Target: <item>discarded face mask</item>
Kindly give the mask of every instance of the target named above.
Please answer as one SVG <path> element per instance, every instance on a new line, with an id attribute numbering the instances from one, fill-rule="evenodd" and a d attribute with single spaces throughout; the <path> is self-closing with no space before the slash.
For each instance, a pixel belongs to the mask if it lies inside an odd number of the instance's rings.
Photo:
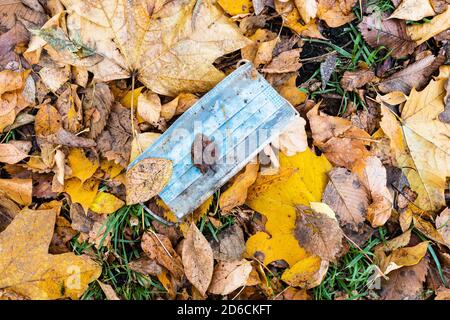
<path id="1" fill-rule="evenodd" d="M 158 195 L 177 217 L 181 218 L 198 207 L 216 191 L 248 164 L 267 145 L 278 136 L 292 119 L 299 116 L 296 110 L 282 97 L 274 89 L 256 70 L 250 63 L 246 63 L 225 78 L 183 114 L 149 147 L 129 165 L 128 170 L 145 158 L 164 158 L 172 161 L 173 171 L 171 179 Z"/>

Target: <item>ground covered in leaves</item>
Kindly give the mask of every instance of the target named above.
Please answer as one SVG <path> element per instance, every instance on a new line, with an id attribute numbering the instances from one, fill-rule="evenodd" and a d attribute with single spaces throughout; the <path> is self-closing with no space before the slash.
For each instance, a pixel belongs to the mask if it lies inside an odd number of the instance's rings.
<path id="1" fill-rule="evenodd" d="M 0 5 L 0 299 L 295 299 L 450 299 L 450 212 L 447 207 L 449 196 L 450 153 L 449 58 L 450 4 L 448 0 L 294 0 L 130 0 L 19 0 Z M 125 167 L 166 130 L 184 112 L 237 66 L 242 59 L 250 61 L 275 89 L 296 108 L 302 117 L 286 125 L 286 131 L 260 155 L 271 161 L 250 164 L 184 220 L 179 222 L 157 195 L 171 178 L 172 162 L 164 159 L 149 159 L 127 172 Z M 200 165 L 197 169 L 206 172 L 210 168 Z"/>

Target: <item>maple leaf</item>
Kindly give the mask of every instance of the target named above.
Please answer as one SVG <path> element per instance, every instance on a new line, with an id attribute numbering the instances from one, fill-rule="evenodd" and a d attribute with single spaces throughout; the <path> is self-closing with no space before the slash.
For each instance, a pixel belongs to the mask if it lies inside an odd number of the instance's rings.
<path id="1" fill-rule="evenodd" d="M 66 253 L 55 255 L 48 254 L 48 249 L 53 233 L 58 208 L 45 210 L 37 210 L 25 209 L 19 213 L 7 228 L 0 235 L 0 246 L 2 253 L 0 257 L 0 289 L 6 289 L 28 297 L 32 299 L 52 299 L 69 298 L 76 299 L 80 297 L 87 288 L 88 284 L 99 277 L 101 273 L 101 267 L 89 259 L 83 256 L 77 256 L 73 253 Z"/>
<path id="2" fill-rule="evenodd" d="M 380 125 L 384 132 L 390 139 L 390 145 L 395 154 L 398 165 L 402 169 L 410 184 L 413 191 L 418 193 L 415 204 L 424 210 L 437 210 L 445 205 L 444 192 L 446 178 L 450 173 L 450 143 L 448 139 L 449 125 L 438 120 L 439 114 L 444 111 L 445 79 L 431 81 L 425 89 L 419 92 L 413 89 L 401 112 L 400 123 L 388 107 L 382 104 L 381 109 L 383 117 Z"/>
<path id="3" fill-rule="evenodd" d="M 173 96 L 182 92 L 203 92 L 210 89 L 223 78 L 224 74 L 211 65 L 216 58 L 249 44 L 249 40 L 242 36 L 238 28 L 209 0 L 177 0 L 173 1 L 155 0 L 148 5 L 141 1 L 113 0 L 91 0 L 87 1 L 73 0 L 62 1 L 69 13 L 67 20 L 69 38 L 73 43 L 75 38 L 92 52 L 88 55 L 80 58 L 78 52 L 69 52 L 67 46 L 64 50 L 72 59 L 64 59 L 66 63 L 85 67 L 94 73 L 96 79 L 104 81 L 125 78 L 137 74 L 137 79 L 154 92 L 165 95 Z M 100 61 L 92 59 L 93 54 L 101 57 Z M 57 58 L 62 59 L 61 55 Z"/>

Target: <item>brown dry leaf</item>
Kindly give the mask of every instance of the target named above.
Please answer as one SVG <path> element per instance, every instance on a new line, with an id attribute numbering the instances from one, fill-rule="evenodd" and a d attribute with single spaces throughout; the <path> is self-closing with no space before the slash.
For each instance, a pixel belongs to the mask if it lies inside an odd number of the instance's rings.
<path id="1" fill-rule="evenodd" d="M 435 292 L 436 295 L 435 300 L 450 300 L 450 288 L 440 287 Z"/>
<path id="2" fill-rule="evenodd" d="M 20 207 L 13 201 L 8 198 L 1 196 L 0 197 L 0 232 L 2 232 L 20 212 Z"/>
<path id="3" fill-rule="evenodd" d="M 98 283 L 105 295 L 107 300 L 120 300 L 120 298 L 119 298 L 111 285 L 107 284 L 97 280 Z"/>
<path id="4" fill-rule="evenodd" d="M 450 210 L 446 207 L 436 218 L 435 224 L 437 230 L 442 237 L 446 245 L 450 248 Z"/>
<path id="5" fill-rule="evenodd" d="M 294 234 L 300 245 L 306 249 L 311 254 L 316 255 L 327 261 L 336 261 L 337 255 L 340 251 L 342 246 L 343 233 L 336 218 L 334 213 L 329 206 L 324 203 L 311 202 L 311 208 L 297 206 L 297 219 Z"/>
<path id="6" fill-rule="evenodd" d="M 9 198 L 19 204 L 23 206 L 29 206 L 32 202 L 32 179 L 25 179 L 14 178 L 10 179 L 0 179 L 0 195 Z"/>
<path id="7" fill-rule="evenodd" d="M 301 48 L 296 48 L 298 49 L 294 49 L 280 53 L 278 56 L 274 57 L 270 63 L 264 67 L 261 71 L 267 73 L 278 73 L 297 72 L 302 65 L 300 62 L 300 54 L 302 50 Z"/>
<path id="8" fill-rule="evenodd" d="M 160 118 L 161 110 L 161 103 L 160 99 L 158 95 L 150 91 L 145 91 L 138 96 L 137 113 L 144 121 L 149 123 L 153 125 L 157 124 Z"/>
<path id="9" fill-rule="evenodd" d="M 446 11 L 434 17 L 430 22 L 416 25 L 411 25 L 407 27 L 407 32 L 409 36 L 410 36 L 412 40 L 416 41 L 417 45 L 421 44 L 429 39 L 450 28 L 450 7 L 448 4 Z"/>
<path id="10" fill-rule="evenodd" d="M 374 228 L 384 225 L 391 215 L 393 203 L 393 198 L 387 186 L 387 177 L 386 170 L 379 159 L 374 156 L 370 156 L 365 161 L 361 161 L 353 167 L 353 172 L 357 174 L 360 180 L 369 192 L 373 201 L 369 206 L 367 212 L 367 218 L 368 220 Z"/>
<path id="11" fill-rule="evenodd" d="M 436 13 L 433 8 L 429 0 L 403 0 L 401 3 L 392 14 L 389 18 L 391 19 L 394 18 L 405 20 L 419 21 L 426 17 L 434 16 Z"/>
<path id="12" fill-rule="evenodd" d="M 109 117 L 103 132 L 97 137 L 97 148 L 101 155 L 107 159 L 113 161 L 125 167 L 127 166 L 130 157 L 132 137 L 132 127 L 130 119 L 131 115 L 130 110 L 122 106 L 118 103 L 115 103 L 112 107 Z"/>
<path id="13" fill-rule="evenodd" d="M 230 262 L 220 262 L 215 266 L 212 279 L 208 291 L 214 294 L 222 295 L 226 295 L 241 287 L 245 285 L 250 274 L 252 270 L 252 266 L 250 262 L 244 259 Z"/>
<path id="14" fill-rule="evenodd" d="M 438 116 L 444 109 L 443 98 L 445 94 L 445 78 L 437 81 L 432 80 L 424 90 L 419 92 L 413 89 L 408 100 L 404 105 L 401 115 L 401 125 L 397 120 L 395 116 L 386 106 L 382 105 L 381 110 L 383 117 L 380 125 L 384 132 L 390 139 L 391 148 L 394 152 L 397 162 L 397 166 L 401 168 L 408 180 L 413 191 L 417 192 L 418 196 L 415 203 L 420 209 L 433 211 L 441 209 L 445 205 L 444 192 L 446 177 L 450 175 L 448 164 L 450 146 L 447 135 L 450 129 L 448 124 L 439 121 Z"/>
<path id="15" fill-rule="evenodd" d="M 419 296 L 423 289 L 423 285 L 428 271 L 428 259 L 422 259 L 420 262 L 412 266 L 401 268 L 401 269 L 392 271 L 388 276 L 389 280 L 381 279 L 381 297 L 385 300 L 412 300 L 421 299 Z"/>
<path id="16" fill-rule="evenodd" d="M 385 255 L 377 255 L 380 253 L 376 251 L 378 262 L 382 272 L 386 275 L 391 272 L 397 269 L 401 268 L 405 266 L 411 266 L 415 265 L 421 261 L 426 255 L 429 243 L 428 241 L 424 241 L 415 246 L 411 247 L 398 248 L 392 251 L 392 253 L 386 257 Z"/>
<path id="17" fill-rule="evenodd" d="M 352 12 L 352 8 L 354 7 L 358 0 L 318 0 L 317 17 L 320 19 L 325 21 L 329 27 L 334 28 L 339 27 L 345 24 L 350 22 L 356 18 Z"/>
<path id="18" fill-rule="evenodd" d="M 392 56 L 397 58 L 411 54 L 416 46 L 416 44 L 407 33 L 406 25 L 405 21 L 394 19 L 388 19 L 386 14 L 381 16 L 374 14 L 364 17 L 362 21 L 358 26 L 366 42 L 372 47 L 376 48 L 382 46 L 384 46 L 390 50 Z"/>
<path id="19" fill-rule="evenodd" d="M 437 242 L 441 244 L 446 245 L 446 243 L 440 232 L 435 228 L 433 224 L 425 220 L 418 215 L 413 213 L 413 219 L 414 227 L 428 238 Z"/>
<path id="20" fill-rule="evenodd" d="M 345 71 L 341 79 L 340 83 L 343 89 L 347 91 L 352 91 L 358 88 L 360 88 L 371 81 L 375 76 L 374 72 L 370 70 L 366 70 L 362 69 L 361 70 L 353 71 Z"/>
<path id="21" fill-rule="evenodd" d="M 288 156 L 292 156 L 299 152 L 302 152 L 306 150 L 308 146 L 307 139 L 307 135 L 305 130 L 306 120 L 302 117 L 296 117 L 287 124 L 283 132 L 275 139 L 271 143 L 274 147 L 280 150 Z"/>
<path id="22" fill-rule="evenodd" d="M 319 111 L 320 103 L 313 108 L 307 114 L 310 123 L 314 144 L 318 146 L 325 154 L 328 160 L 338 166 L 342 166 L 350 169 L 359 161 L 364 161 L 370 154 L 366 147 L 371 139 L 371 136 L 366 132 L 352 125 L 350 121 L 339 117 L 335 117 L 327 115 Z"/>
<path id="23" fill-rule="evenodd" d="M 260 47 L 263 46 L 269 47 L 271 44 L 275 43 L 270 52 L 270 59 L 266 63 L 270 62 L 274 48 L 276 44 L 279 39 L 277 34 L 266 29 L 260 29 L 262 28 L 256 30 L 254 34 L 249 37 L 250 40 L 252 40 L 252 43 L 241 49 L 241 55 L 243 59 L 246 59 L 254 62 Z M 260 56 L 264 52 L 268 51 L 266 47 L 266 50 L 261 49 Z M 263 45 L 267 42 L 267 45 Z"/>
<path id="24" fill-rule="evenodd" d="M 179 280 L 183 278 L 184 274 L 182 261 L 178 254 L 174 250 L 170 241 L 166 236 L 148 231 L 144 233 L 142 237 L 141 244 L 142 249 L 147 256 L 155 261 L 169 270 L 174 277 Z"/>
<path id="25" fill-rule="evenodd" d="M 33 299 L 60 299 L 65 298 L 78 299 L 87 288 L 88 284 L 99 277 L 102 268 L 85 256 L 77 256 L 73 253 L 67 253 L 55 255 L 48 254 L 48 249 L 53 233 L 58 208 L 44 210 L 36 210 L 24 209 L 0 235 L 0 245 L 3 253 L 0 258 L 0 268 L 2 272 L 0 276 L 0 288 L 10 290 Z"/>
<path id="26" fill-rule="evenodd" d="M 131 162 L 135 159 L 147 148 L 157 139 L 161 136 L 161 134 L 152 132 L 147 132 L 136 135 L 132 142 L 131 147 L 130 158 L 130 162 Z"/>
<path id="27" fill-rule="evenodd" d="M 136 260 L 132 261 L 128 264 L 129 268 L 134 271 L 146 275 L 152 275 L 156 276 L 162 272 L 162 267 L 157 264 L 154 260 L 144 256 Z"/>
<path id="28" fill-rule="evenodd" d="M 316 0 L 294 0 L 294 2 L 302 18 L 302 19 L 305 23 L 309 23 L 311 19 L 313 19 L 316 17 L 318 9 L 318 4 Z"/>
<path id="29" fill-rule="evenodd" d="M 70 36 L 78 30 L 79 43 L 88 44 L 96 44 L 95 55 L 100 57 L 100 61 L 90 62 L 89 57 L 81 58 L 66 48 L 58 52 L 60 60 L 76 66 L 85 66 L 88 70 L 93 72 L 96 79 L 104 81 L 129 77 L 133 71 L 137 71 L 137 79 L 154 92 L 165 95 L 174 96 L 181 92 L 203 92 L 208 90 L 225 76 L 212 65 L 216 58 L 239 49 L 249 43 L 241 34 L 239 30 L 211 1 L 198 2 L 194 0 L 156 1 L 150 6 L 140 1 L 110 0 L 99 0 L 87 2 L 74 0 L 62 0 L 69 13 L 67 23 Z M 202 47 L 202 52 L 197 51 L 200 42 Z"/>
<path id="30" fill-rule="evenodd" d="M 107 84 L 101 83 L 97 83 L 92 87 L 87 88 L 84 96 L 82 105 L 84 122 L 89 129 L 87 136 L 92 139 L 96 139 L 102 132 L 105 128 L 110 114 L 114 98 Z"/>
<path id="31" fill-rule="evenodd" d="M 0 144 L 0 162 L 11 164 L 15 164 L 15 163 L 19 162 L 28 157 L 28 154 L 32 146 L 30 141 L 24 141 L 14 140 L 7 143 Z"/>
<path id="32" fill-rule="evenodd" d="M 83 113 L 81 101 L 77 93 L 77 85 L 68 85 L 64 91 L 58 98 L 56 102 L 56 107 L 58 111 L 62 118 L 63 124 L 64 129 L 72 133 L 78 133 L 82 128 Z"/>
<path id="33" fill-rule="evenodd" d="M 428 82 L 431 76 L 445 61 L 445 56 L 440 53 L 437 57 L 430 55 L 409 65 L 404 69 L 395 73 L 389 77 L 380 82 L 378 86 L 379 90 L 384 93 L 388 93 L 394 91 L 400 91 L 407 95 L 410 94 L 411 89 L 414 88 L 417 90 L 423 89 Z"/>
<path id="34" fill-rule="evenodd" d="M 170 180 L 172 173 L 172 161 L 166 159 L 152 158 L 146 158 L 137 163 L 137 164 L 127 171 L 126 177 L 127 205 L 144 202 L 157 195 Z"/>
<path id="35" fill-rule="evenodd" d="M 182 246 L 182 260 L 185 274 L 188 279 L 201 294 L 205 295 L 211 281 L 213 273 L 214 263 L 213 252 L 208 242 L 203 235 L 198 229 L 194 223 L 192 223 Z"/>
<path id="36" fill-rule="evenodd" d="M 336 214 L 339 221 L 342 226 L 346 225 L 352 230 L 357 231 L 360 229 L 360 225 L 365 221 L 366 212 L 369 205 L 369 197 L 367 189 L 361 183 L 355 174 L 343 168 L 335 168 L 328 173 L 329 181 L 322 197 L 322 201 L 330 206 L 330 207 Z"/>
<path id="37" fill-rule="evenodd" d="M 247 198 L 247 190 L 256 180 L 259 169 L 259 162 L 247 164 L 245 171 L 238 175 L 233 182 L 233 183 L 225 192 L 220 195 L 219 205 L 223 212 L 228 212 L 235 207 L 244 204 Z"/>
<path id="38" fill-rule="evenodd" d="M 299 89 L 296 84 L 297 76 L 297 74 L 292 74 L 288 79 L 281 84 L 276 86 L 276 90 L 277 90 L 279 94 L 287 100 L 295 107 L 306 101 L 307 95 L 307 94 Z"/>
<path id="39" fill-rule="evenodd" d="M 214 259 L 228 262 L 242 259 L 242 256 L 245 250 L 245 244 L 244 235 L 242 229 L 237 224 L 233 224 L 232 226 L 220 232 L 217 237 L 218 241 L 214 239 L 210 240 L 210 244 L 214 255 Z"/>

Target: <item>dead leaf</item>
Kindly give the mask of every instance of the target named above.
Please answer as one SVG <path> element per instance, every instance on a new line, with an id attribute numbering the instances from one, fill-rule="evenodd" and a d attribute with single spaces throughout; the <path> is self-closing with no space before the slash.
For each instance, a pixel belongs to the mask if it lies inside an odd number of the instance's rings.
<path id="1" fill-rule="evenodd" d="M 259 165 L 257 162 L 247 164 L 245 171 L 238 175 L 233 182 L 233 183 L 225 192 L 220 195 L 219 202 L 220 207 L 224 212 L 228 212 L 235 207 L 244 204 L 246 200 L 247 196 L 247 190 L 255 181 L 257 177 L 259 169 Z"/>
<path id="2" fill-rule="evenodd" d="M 131 77 L 130 69 L 138 71 L 137 79 L 154 92 L 165 95 L 174 96 L 181 92 L 204 92 L 212 87 L 225 76 L 211 65 L 215 59 L 227 53 L 235 51 L 249 42 L 240 34 L 239 29 L 228 20 L 211 1 L 179 0 L 168 3 L 157 2 L 154 8 L 149 12 L 146 4 L 138 2 L 129 2 L 122 0 L 111 1 L 99 0 L 91 3 L 73 0 L 61 1 L 70 13 L 67 18 L 69 31 L 79 30 L 80 43 L 97 43 L 95 53 L 104 59 L 99 63 L 87 66 L 88 70 L 94 73 L 95 78 L 102 81 Z M 64 52 L 72 58 L 71 64 L 78 66 L 83 65 L 83 60 L 67 50 Z M 203 49 L 200 55 L 197 49 L 200 41 Z M 122 32 L 117 32 L 119 27 Z"/>
<path id="3" fill-rule="evenodd" d="M 68 164 L 72 170 L 72 176 L 77 178 L 83 182 L 92 177 L 99 167 L 99 163 L 98 159 L 95 154 L 92 153 L 79 148 L 72 148 L 68 156 Z"/>
<path id="4" fill-rule="evenodd" d="M 336 54 L 331 54 L 326 57 L 325 61 L 320 64 L 320 70 L 322 86 L 322 88 L 324 91 L 332 75 L 336 68 L 337 61 L 337 57 Z"/>
<path id="5" fill-rule="evenodd" d="M 361 70 L 353 71 L 345 71 L 341 79 L 340 83 L 343 89 L 347 91 L 352 91 L 363 86 L 368 83 L 373 79 L 374 79 L 375 75 L 373 71 L 369 70 L 359 69 Z"/>
<path id="6" fill-rule="evenodd" d="M 166 159 L 150 158 L 142 160 L 130 169 L 127 172 L 126 177 L 127 203 L 128 205 L 146 201 L 158 194 L 170 180 L 172 173 L 172 162 Z"/>
<path id="7" fill-rule="evenodd" d="M 357 3 L 357 0 L 318 0 L 317 16 L 318 18 L 325 21 L 329 27 L 335 28 L 343 25 L 350 22 L 356 18 L 352 11 L 353 6 Z"/>
<path id="8" fill-rule="evenodd" d="M 446 243 L 440 232 L 439 233 L 433 224 L 425 220 L 418 215 L 413 213 L 413 219 L 414 227 L 418 230 L 428 238 L 437 242 L 441 244 L 446 245 Z"/>
<path id="9" fill-rule="evenodd" d="M 19 204 L 23 206 L 29 206 L 32 202 L 32 179 L 25 179 L 14 178 L 10 179 L 0 179 L 0 195 L 9 198 Z"/>
<path id="10" fill-rule="evenodd" d="M 161 103 L 160 99 L 158 95 L 150 91 L 145 91 L 147 92 L 141 93 L 138 97 L 137 112 L 140 117 L 145 121 L 153 125 L 156 125 L 160 117 L 161 111 Z"/>
<path id="11" fill-rule="evenodd" d="M 436 295 L 435 300 L 450 300 L 450 289 L 443 287 L 439 287 L 435 292 Z"/>
<path id="12" fill-rule="evenodd" d="M 423 89 L 428 82 L 431 76 L 439 67 L 443 63 L 445 59 L 444 55 L 440 54 L 436 57 L 431 55 L 424 58 L 409 65 L 409 66 L 385 79 L 378 84 L 379 90 L 384 93 L 388 93 L 394 91 L 400 91 L 407 95 L 410 94 L 411 89 L 414 88 L 417 90 Z"/>
<path id="13" fill-rule="evenodd" d="M 285 272 L 283 274 L 281 278 L 284 282 L 288 283 L 291 286 L 309 289 L 313 288 L 319 285 L 323 280 L 328 270 L 329 264 L 328 260 L 323 260 L 317 256 L 310 256 L 298 262 Z"/>
<path id="14" fill-rule="evenodd" d="M 369 205 L 369 196 L 366 188 L 361 183 L 356 175 L 343 168 L 335 168 L 327 174 L 330 179 L 324 192 L 322 197 L 322 201 L 330 206 L 330 207 L 336 214 L 341 225 L 348 225 L 349 228 L 355 231 L 359 230 L 360 226 L 365 220 L 367 209 Z"/>
<path id="15" fill-rule="evenodd" d="M 252 8 L 252 1 L 250 0 L 218 0 L 217 2 L 224 10 L 226 12 L 232 16 L 237 15 L 249 13 Z"/>
<path id="16" fill-rule="evenodd" d="M 100 281 L 97 281 L 105 295 L 107 300 L 120 300 L 120 298 L 119 298 L 111 285 L 104 283 Z"/>
<path id="17" fill-rule="evenodd" d="M 245 244 L 244 235 L 242 230 L 237 224 L 233 224 L 232 226 L 226 229 L 221 231 L 218 235 L 218 241 L 212 238 L 209 242 L 213 251 L 214 257 L 216 260 L 228 262 L 242 259 L 242 256 L 245 250 Z"/>
<path id="18" fill-rule="evenodd" d="M 443 239 L 446 245 L 450 248 L 450 210 L 447 208 L 441 212 L 439 216 L 436 217 L 436 221 L 435 222 L 437 231 L 439 232 Z"/>
<path id="19" fill-rule="evenodd" d="M 108 86 L 103 83 L 97 83 L 93 86 L 86 89 L 82 105 L 84 122 L 89 130 L 86 135 L 92 139 L 97 139 L 106 127 L 111 110 L 114 98 Z"/>
<path id="20" fill-rule="evenodd" d="M 125 205 L 125 202 L 121 200 L 115 196 L 109 193 L 103 192 L 99 192 L 94 199 L 89 208 L 91 210 L 96 213 L 101 214 L 109 214 L 113 213 L 121 208 Z"/>
<path id="21" fill-rule="evenodd" d="M 411 247 L 398 248 L 392 251 L 392 253 L 386 257 L 377 255 L 377 259 L 379 260 L 379 264 L 382 271 L 385 275 L 397 269 L 407 266 L 412 266 L 418 264 L 426 255 L 429 243 L 428 241 L 424 241 L 415 246 Z M 374 252 L 377 254 L 377 251 Z"/>
<path id="22" fill-rule="evenodd" d="M 407 32 L 411 39 L 415 41 L 419 45 L 436 35 L 450 28 L 450 6 L 447 5 L 446 11 L 434 17 L 430 22 L 422 24 L 413 25 L 407 26 Z"/>
<path id="23" fill-rule="evenodd" d="M 89 207 L 90 207 L 95 199 L 98 192 L 99 181 L 95 178 L 91 178 L 83 182 L 77 178 L 72 178 L 66 181 L 65 180 L 64 190 L 70 197 L 72 202 L 81 204 L 85 212 L 87 212 Z"/>
<path id="24" fill-rule="evenodd" d="M 83 113 L 81 101 L 77 93 L 77 85 L 67 85 L 65 90 L 58 98 L 56 103 L 56 107 L 58 111 L 62 118 L 63 124 L 64 129 L 72 133 L 78 133 L 82 128 Z"/>
<path id="25" fill-rule="evenodd" d="M 392 14 L 389 18 L 391 19 L 394 18 L 406 20 L 418 21 L 426 17 L 434 16 L 436 14 L 432 6 L 428 0 L 403 0 L 401 3 Z"/>
<path id="26" fill-rule="evenodd" d="M 298 49 L 294 49 L 287 51 L 283 52 L 279 55 L 273 58 L 271 62 L 260 71 L 267 73 L 280 73 L 295 72 L 299 70 L 302 65 L 299 61 L 300 59 L 300 54 L 302 50 L 301 48 L 296 48 Z"/>
<path id="27" fill-rule="evenodd" d="M 383 46 L 391 50 L 392 56 L 397 58 L 405 56 L 413 52 L 416 44 L 407 33 L 407 29 L 405 21 L 394 19 L 388 19 L 386 14 L 380 16 L 376 14 L 373 14 L 368 16 L 364 16 L 362 21 L 358 26 L 359 29 L 365 40 L 371 47 L 376 48 Z"/>
<path id="28" fill-rule="evenodd" d="M 0 246 L 3 252 L 0 261 L 0 267 L 3 271 L 0 276 L 0 288 L 10 290 L 33 299 L 58 299 L 65 298 L 78 299 L 87 288 L 88 284 L 99 277 L 101 273 L 101 267 L 84 256 L 77 256 L 73 253 L 67 253 L 56 255 L 49 255 L 47 250 L 51 240 L 55 223 L 57 208 L 45 210 L 38 210 L 24 209 L 13 221 L 6 230 L 0 233 Z"/>
<path id="29" fill-rule="evenodd" d="M 309 23 L 311 19 L 313 19 L 316 17 L 318 9 L 318 4 L 316 0 L 294 0 L 295 4 L 302 18 L 302 19 L 305 23 Z"/>
<path id="30" fill-rule="evenodd" d="M 245 259 L 231 262 L 219 262 L 214 269 L 213 276 L 208 291 L 214 294 L 222 295 L 226 295 L 241 287 L 245 285 L 250 274 L 252 270 L 252 266 L 250 262 Z"/>
<path id="31" fill-rule="evenodd" d="M 144 256 L 136 260 L 132 261 L 128 264 L 129 268 L 134 271 L 145 275 L 152 275 L 156 276 L 162 272 L 162 267 L 157 264 L 154 260 Z"/>
<path id="32" fill-rule="evenodd" d="M 170 241 L 167 237 L 161 234 L 152 233 L 148 231 L 144 233 L 142 237 L 141 244 L 142 249 L 147 256 L 155 261 L 169 270 L 174 277 L 179 280 L 184 276 L 183 266 L 182 261 L 178 254 L 174 250 Z"/>
<path id="33" fill-rule="evenodd" d="M 288 156 L 292 156 L 299 152 L 302 152 L 306 150 L 308 146 L 306 133 L 305 128 L 306 122 L 303 117 L 297 117 L 286 125 L 286 127 L 282 133 L 275 139 L 271 143 L 274 147 L 280 150 Z"/>
<path id="34" fill-rule="evenodd" d="M 330 207 L 324 203 L 317 203 L 311 202 L 311 209 L 307 208 L 297 207 L 297 216 L 296 227 L 294 232 L 295 236 L 299 242 L 300 246 L 304 247 L 310 254 L 316 255 L 327 261 L 336 261 L 337 255 L 340 251 L 342 246 L 343 233 L 333 212 Z"/>
<path id="35" fill-rule="evenodd" d="M 201 294 L 204 296 L 212 279 L 214 264 L 213 252 L 209 244 L 203 235 L 193 223 L 192 223 L 182 247 L 182 260 L 185 274 L 188 279 Z"/>
<path id="36" fill-rule="evenodd" d="M 0 144 L 0 162 L 11 164 L 15 164 L 15 163 L 19 162 L 28 157 L 28 154 L 32 147 L 31 142 L 27 141 L 22 141 L 14 140 L 7 143 Z"/>

